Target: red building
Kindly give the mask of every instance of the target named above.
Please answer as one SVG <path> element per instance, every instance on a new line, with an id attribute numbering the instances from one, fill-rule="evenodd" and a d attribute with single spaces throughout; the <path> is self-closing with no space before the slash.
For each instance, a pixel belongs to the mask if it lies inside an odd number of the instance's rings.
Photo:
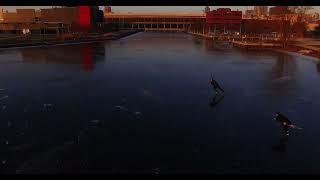
<path id="1" fill-rule="evenodd" d="M 86 32 L 90 32 L 89 31 L 91 27 L 91 11 L 90 6 L 78 6 L 78 11 L 79 25 L 81 29 L 82 30 Z"/>
<path id="2" fill-rule="evenodd" d="M 216 10 L 211 11 L 206 14 L 206 23 L 209 24 L 241 24 L 242 18 L 242 11 L 232 11 L 231 9 L 227 8 L 219 8 Z"/>

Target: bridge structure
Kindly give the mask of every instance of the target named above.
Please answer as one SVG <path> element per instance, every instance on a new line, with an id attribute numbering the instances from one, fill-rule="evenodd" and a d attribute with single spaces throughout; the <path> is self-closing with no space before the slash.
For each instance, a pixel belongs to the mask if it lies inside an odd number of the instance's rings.
<path id="1" fill-rule="evenodd" d="M 166 13 L 164 14 L 156 13 L 158 14 L 152 13 L 143 13 L 138 14 L 134 13 L 105 13 L 105 21 L 106 23 L 115 25 L 121 29 L 131 29 L 135 30 L 154 31 L 189 31 L 196 26 L 199 26 L 205 24 L 206 19 L 205 15 L 197 13 L 197 14 L 193 13 L 183 14 L 170 14 Z"/>
<path id="2" fill-rule="evenodd" d="M 277 37 L 272 34 L 247 34 L 242 32 L 242 20 L 236 23 L 228 22 L 207 22 L 205 14 L 197 13 L 180 14 L 174 13 L 170 14 L 166 13 L 138 13 L 105 13 L 105 23 L 114 25 L 120 29 L 132 30 L 153 31 L 161 31 L 165 32 L 178 31 L 182 31 L 190 34 L 196 36 L 200 36 L 214 40 L 233 41 L 250 42 L 265 41 L 278 41 Z"/>
<path id="3" fill-rule="evenodd" d="M 237 31 L 237 32 L 241 33 L 241 20 L 239 20 L 240 23 L 231 22 L 227 21 L 226 22 L 210 23 L 207 22 L 207 18 L 205 14 L 199 13 L 143 13 L 104 13 L 105 23 L 116 27 L 120 29 L 132 30 L 155 31 L 162 31 L 166 32 L 173 31 L 180 31 L 197 33 L 208 34 L 217 34 L 214 36 L 221 36 L 221 34 L 226 34 Z"/>

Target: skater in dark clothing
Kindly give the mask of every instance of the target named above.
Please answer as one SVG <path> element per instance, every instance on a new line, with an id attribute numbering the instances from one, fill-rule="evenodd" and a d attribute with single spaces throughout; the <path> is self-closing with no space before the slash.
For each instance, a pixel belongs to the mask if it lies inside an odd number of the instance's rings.
<path id="1" fill-rule="evenodd" d="M 298 129 L 303 129 L 301 128 L 300 128 L 293 124 L 289 119 L 279 112 L 278 111 L 275 115 L 275 120 L 281 123 L 282 126 L 287 136 L 289 135 L 289 128 Z"/>
<path id="2" fill-rule="evenodd" d="M 224 91 L 220 85 L 219 86 L 218 82 L 213 79 L 213 75 L 211 78 L 210 84 L 214 87 L 213 88 L 215 91 L 217 95 L 219 92 L 219 90 L 223 92 L 224 92 Z"/>

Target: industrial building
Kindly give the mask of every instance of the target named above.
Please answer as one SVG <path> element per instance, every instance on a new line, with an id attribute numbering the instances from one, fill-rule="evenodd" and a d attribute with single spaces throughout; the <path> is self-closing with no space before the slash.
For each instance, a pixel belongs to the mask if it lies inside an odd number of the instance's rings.
<path id="1" fill-rule="evenodd" d="M 13 33 L 22 33 L 27 32 L 45 34 L 49 33 L 50 34 L 55 33 L 57 34 L 69 32 L 93 32 L 97 31 L 99 25 L 101 26 L 103 22 L 103 12 L 99 10 L 98 6 L 79 6 L 75 7 L 63 7 L 37 10 L 33 9 L 17 9 L 16 12 L 2 12 L 1 14 L 3 19 L 0 23 L 0 32 Z"/>
<path id="2" fill-rule="evenodd" d="M 164 31 L 182 31 L 190 27 L 194 24 L 205 24 L 205 16 L 199 13 L 195 14 L 187 13 L 182 14 L 174 13 L 135 13 L 105 13 L 105 22 L 112 26 L 117 27 L 121 29 L 147 30 Z"/>

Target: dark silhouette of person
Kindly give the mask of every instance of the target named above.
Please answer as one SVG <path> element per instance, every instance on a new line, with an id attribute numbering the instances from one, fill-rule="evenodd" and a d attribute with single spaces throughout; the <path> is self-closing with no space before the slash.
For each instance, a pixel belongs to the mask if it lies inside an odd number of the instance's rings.
<path id="1" fill-rule="evenodd" d="M 213 79 L 213 78 L 212 76 L 210 83 L 213 87 L 213 88 L 215 91 L 217 95 L 219 92 L 219 90 L 223 92 L 224 92 L 224 91 L 220 85 L 219 86 L 218 82 Z"/>
<path id="2" fill-rule="evenodd" d="M 282 126 L 287 136 L 289 135 L 289 128 L 303 129 L 301 128 L 300 128 L 295 125 L 285 116 L 279 112 L 276 112 L 275 116 L 275 120 L 281 123 Z"/>

